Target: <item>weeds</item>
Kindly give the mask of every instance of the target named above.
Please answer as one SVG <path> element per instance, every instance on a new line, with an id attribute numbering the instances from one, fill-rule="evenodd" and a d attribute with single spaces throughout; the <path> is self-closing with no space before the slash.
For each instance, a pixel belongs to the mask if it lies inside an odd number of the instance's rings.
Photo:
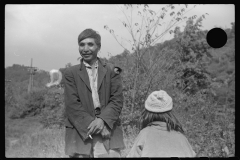
<path id="1" fill-rule="evenodd" d="M 62 157 L 60 158 L 66 157 L 66 156 L 64 152 L 64 136 L 65 132 L 64 128 L 58 129 L 59 128 L 56 128 L 52 129 L 42 129 L 41 131 L 32 133 L 33 134 L 26 133 L 21 136 L 18 141 L 11 146 L 8 146 L 8 150 L 6 153 L 6 157 L 17 157 L 21 158 L 23 157 L 40 158 L 38 157 L 47 158 L 57 158 Z"/>

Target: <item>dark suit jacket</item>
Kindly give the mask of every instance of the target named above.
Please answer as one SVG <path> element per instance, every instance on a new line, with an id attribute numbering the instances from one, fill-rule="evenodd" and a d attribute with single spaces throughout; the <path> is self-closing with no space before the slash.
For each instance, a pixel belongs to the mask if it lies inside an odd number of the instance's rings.
<path id="1" fill-rule="evenodd" d="M 72 66 L 65 71 L 64 75 L 64 79 L 65 91 L 64 95 L 66 114 L 66 119 L 65 150 L 65 155 L 72 155 L 73 153 L 86 154 L 90 154 L 92 146 L 92 141 L 87 135 L 88 130 L 87 128 L 91 122 L 95 119 L 94 107 L 92 97 L 90 84 L 88 74 L 84 65 L 81 60 L 79 65 Z M 99 59 L 98 68 L 98 90 L 99 98 L 101 106 L 101 113 L 98 117 L 102 118 L 104 122 L 111 130 L 111 136 L 110 140 L 104 139 L 104 145 L 108 151 L 108 149 L 122 149 L 125 147 L 123 141 L 123 134 L 119 118 L 123 105 L 122 82 L 121 76 L 113 65 L 104 63 Z"/>

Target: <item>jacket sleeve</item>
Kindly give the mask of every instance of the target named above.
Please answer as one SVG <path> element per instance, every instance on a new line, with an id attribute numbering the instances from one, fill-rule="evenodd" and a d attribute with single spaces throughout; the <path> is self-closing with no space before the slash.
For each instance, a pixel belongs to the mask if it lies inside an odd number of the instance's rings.
<path id="1" fill-rule="evenodd" d="M 110 90 L 110 96 L 109 101 L 105 109 L 101 111 L 101 114 L 96 117 L 98 117 L 104 120 L 104 121 L 111 130 L 113 129 L 113 126 L 115 122 L 119 120 L 119 118 L 123 105 L 122 80 L 120 73 L 121 72 L 115 71 L 121 68 L 114 67 L 111 71 Z M 112 70 L 115 69 L 117 69 L 116 70 Z"/>
<path id="2" fill-rule="evenodd" d="M 66 115 L 69 120 L 74 127 L 78 132 L 84 141 L 88 138 L 87 135 L 88 130 L 87 128 L 88 126 L 94 119 L 84 108 L 81 103 L 77 90 L 76 82 L 73 75 L 72 70 L 71 72 L 70 68 L 65 71 L 64 76 L 65 89 L 64 90 L 64 98 L 66 110 Z"/>

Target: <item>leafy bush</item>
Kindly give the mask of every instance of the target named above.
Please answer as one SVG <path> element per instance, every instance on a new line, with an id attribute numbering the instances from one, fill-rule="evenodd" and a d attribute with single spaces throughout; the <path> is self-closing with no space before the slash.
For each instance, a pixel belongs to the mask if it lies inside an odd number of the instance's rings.
<path id="1" fill-rule="evenodd" d="M 25 118 L 27 116 L 35 116 L 41 113 L 41 110 L 45 107 L 44 102 L 44 97 L 47 91 L 45 90 L 47 89 L 40 89 L 38 90 L 34 90 L 30 93 L 32 94 L 27 94 L 25 97 L 26 101 L 27 101 L 25 105 L 26 106 L 26 110 L 24 110 L 20 117 L 21 118 Z"/>
<path id="2" fill-rule="evenodd" d="M 201 16 L 198 20 L 194 23 L 193 19 L 189 18 L 187 22 L 183 32 L 180 32 L 178 27 L 175 28 L 175 36 L 177 39 L 180 63 L 180 68 L 177 79 L 178 78 L 179 78 L 181 82 L 181 89 L 183 89 L 185 93 L 195 94 L 197 92 L 202 89 L 204 89 L 208 88 L 209 84 L 211 83 L 211 79 L 208 72 L 206 72 L 205 66 L 210 63 L 206 61 L 203 61 L 205 57 L 212 57 L 209 53 L 210 46 L 207 44 L 206 39 L 206 33 L 200 29 L 201 24 L 203 19 Z"/>
<path id="3" fill-rule="evenodd" d="M 14 91 L 12 86 L 10 85 L 12 84 L 5 83 L 5 113 L 8 113 L 11 109 L 12 108 L 13 108 L 16 101 L 15 97 L 14 96 Z"/>
<path id="4" fill-rule="evenodd" d="M 195 96 L 185 96 L 180 93 L 176 93 L 181 95 L 177 95 L 174 102 L 174 107 L 173 109 L 182 123 L 186 132 L 187 137 L 188 137 L 191 144 L 198 157 L 204 156 L 211 157 L 222 157 L 233 156 L 235 153 L 235 144 L 234 131 L 235 127 L 234 125 L 235 117 L 231 115 L 233 115 L 235 111 L 235 107 L 227 106 L 226 102 L 224 105 L 220 105 L 215 101 L 213 97 L 208 97 L 210 96 L 203 93 L 198 92 Z"/>
<path id="5" fill-rule="evenodd" d="M 169 70 L 166 71 L 162 70 L 160 75 L 155 77 L 156 83 L 150 88 L 148 94 L 153 91 L 161 89 L 166 90 L 169 95 L 173 98 L 174 108 L 173 110 L 185 129 L 186 135 L 198 157 L 204 156 L 211 157 L 230 157 L 235 155 L 235 139 L 234 135 L 235 125 L 235 116 L 233 116 L 235 112 L 235 68 L 233 67 L 229 69 L 225 66 L 233 66 L 235 61 L 229 62 L 232 56 L 230 55 L 225 61 L 229 63 L 224 63 L 224 69 L 222 72 L 218 71 L 214 77 L 214 70 L 207 69 L 213 81 L 210 81 L 208 88 L 203 88 L 194 94 L 187 94 L 177 87 L 178 80 L 175 78 L 177 74 L 175 74 L 179 66 L 173 67 L 173 71 Z M 124 135 L 124 141 L 127 147 L 122 151 L 122 155 L 126 156 L 131 148 L 137 135 L 139 132 L 139 124 L 138 120 L 140 115 L 141 110 L 144 106 L 144 102 L 145 100 L 141 94 L 146 92 L 146 88 L 140 89 L 136 101 L 136 107 L 131 115 L 131 87 L 125 87 L 123 92 L 124 98 L 124 103 L 121 115 L 121 117 Z M 218 50 L 213 50 L 210 52 L 216 52 L 216 57 L 221 56 L 220 52 L 224 52 L 221 54 L 228 54 L 232 47 L 227 46 L 228 50 L 224 47 Z M 129 77 L 124 75 L 129 74 L 127 68 L 122 68 L 127 72 L 123 74 L 124 87 L 126 86 L 132 81 L 129 81 Z M 213 59 L 209 59 L 210 65 L 206 66 L 211 68 L 212 63 L 217 63 L 218 66 L 220 62 L 213 62 Z M 221 79 L 221 75 L 226 77 Z M 230 74 L 226 71 L 231 70 Z M 222 51 L 226 50 L 226 52 Z"/>
<path id="6" fill-rule="evenodd" d="M 16 91 L 17 85 L 16 85 L 12 83 L 7 83 L 5 86 L 5 118 L 8 118 L 15 119 L 19 118 L 22 112 L 25 108 L 25 100 L 21 96 L 25 94 L 19 95 L 18 95 Z"/>
<path id="7" fill-rule="evenodd" d="M 57 126 L 62 127 L 64 124 L 64 111 L 63 94 L 63 90 L 60 90 L 54 87 L 50 89 L 42 89 L 34 90 L 30 95 L 26 95 L 25 98 L 26 102 L 24 107 L 20 109 L 16 109 L 12 116 L 12 118 L 22 118 L 34 116 L 39 116 L 40 120 L 40 123 L 42 123 L 44 127 L 48 128 L 53 126 Z"/>
<path id="8" fill-rule="evenodd" d="M 64 98 L 63 94 L 63 90 L 58 89 L 54 90 L 55 89 L 50 89 L 48 93 L 45 97 L 45 107 L 42 111 L 40 118 L 40 123 L 42 123 L 45 128 L 50 128 L 56 126 L 60 127 L 60 128 L 64 125 L 65 115 Z"/>

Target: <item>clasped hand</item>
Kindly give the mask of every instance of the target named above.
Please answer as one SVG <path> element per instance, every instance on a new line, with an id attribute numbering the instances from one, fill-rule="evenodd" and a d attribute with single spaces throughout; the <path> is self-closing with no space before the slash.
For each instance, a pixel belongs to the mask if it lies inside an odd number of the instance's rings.
<path id="1" fill-rule="evenodd" d="M 104 122 L 101 118 L 97 118 L 96 116 L 95 120 L 92 121 L 88 127 L 88 131 L 89 130 L 87 134 L 88 135 L 97 134 L 101 133 L 102 137 L 104 138 L 108 138 L 110 137 L 110 133 L 106 126 L 105 127 Z"/>

